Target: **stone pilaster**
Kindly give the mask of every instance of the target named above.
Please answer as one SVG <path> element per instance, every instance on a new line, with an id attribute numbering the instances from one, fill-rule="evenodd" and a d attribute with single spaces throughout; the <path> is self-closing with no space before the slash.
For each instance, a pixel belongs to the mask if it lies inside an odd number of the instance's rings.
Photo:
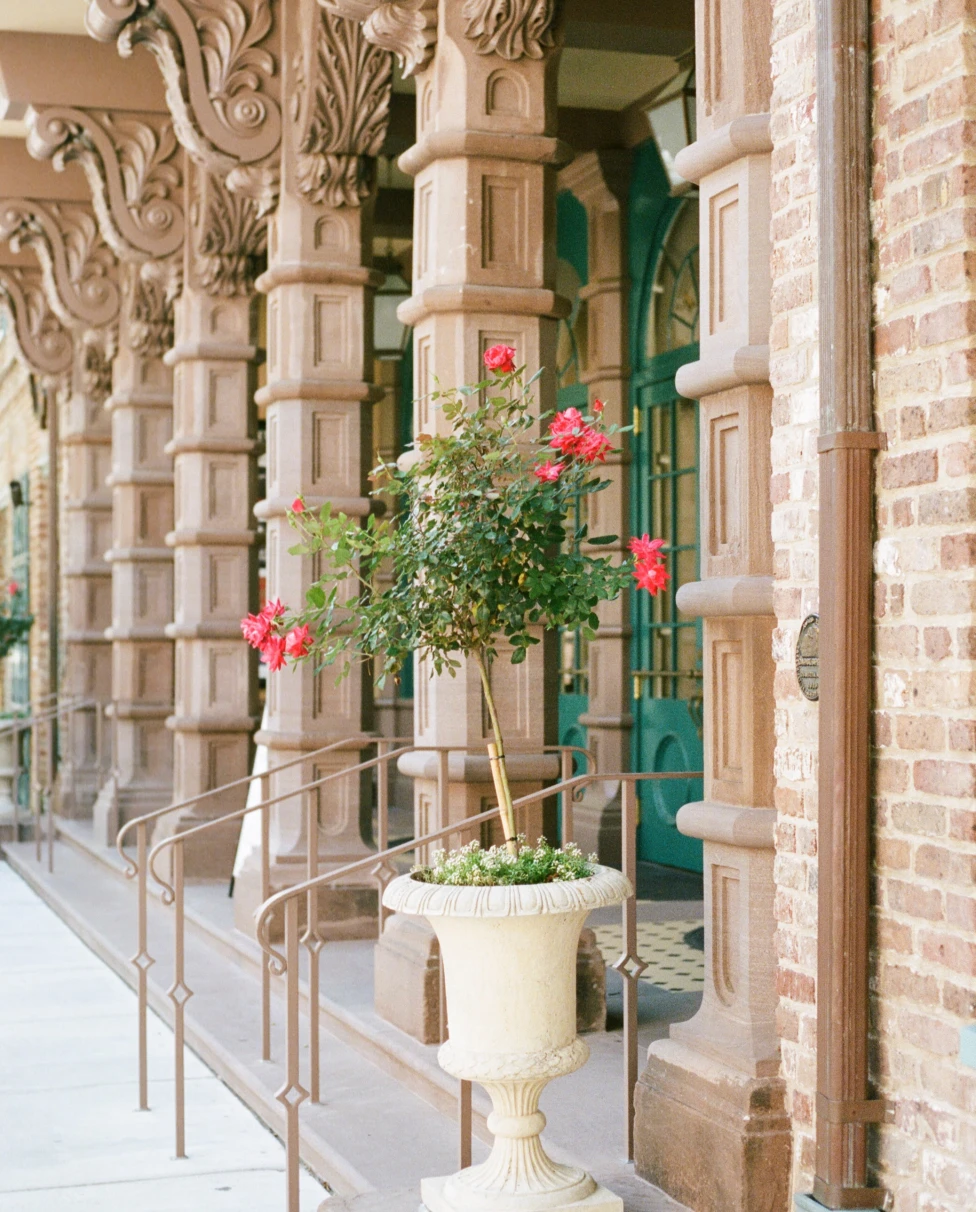
<path id="1" fill-rule="evenodd" d="M 587 362 L 580 378 L 588 385 L 590 400 L 599 399 L 605 403 L 606 422 L 629 427 L 628 300 L 630 283 L 627 276 L 626 209 L 630 154 L 605 151 L 584 153 L 559 173 L 559 188 L 570 190 L 586 209 L 588 236 L 588 281 L 579 294 L 587 303 Z M 600 771 L 626 770 L 630 767 L 632 715 L 629 670 L 630 608 L 627 590 L 615 600 L 598 606 L 600 625 L 587 653 L 588 711 L 579 717 Z M 609 455 L 606 468 L 611 487 L 588 498 L 588 522 L 591 533 L 620 535 L 620 542 L 600 552 L 614 551 L 623 560 L 630 526 L 629 450 L 626 434 L 621 436 L 622 455 Z M 620 797 L 608 802 L 601 789 L 589 788 L 574 814 L 576 839 L 585 852 L 597 852 L 602 862 L 620 864 Z"/>
<path id="2" fill-rule="evenodd" d="M 285 87 L 296 103 L 283 135 L 281 190 L 277 212 L 269 224 L 268 268 L 256 285 L 267 294 L 268 353 L 267 382 L 257 396 L 267 409 L 267 496 L 254 511 L 266 524 L 267 595 L 299 608 L 308 585 L 323 574 L 322 559 L 289 555 L 296 540 L 286 513 L 297 494 L 314 510 L 326 502 L 350 516 L 367 517 L 372 507 L 367 478 L 371 466 L 373 405 L 383 392 L 372 384 L 372 295 L 383 276 L 371 269 L 371 209 L 374 160 L 386 133 L 392 77 L 392 56 L 366 42 L 358 23 L 331 14 L 309 0 L 284 8 Z M 363 734 L 372 726 L 372 680 L 369 669 L 358 665 L 337 687 L 332 670 L 318 675 L 307 664 L 269 675 L 266 726 L 257 739 L 268 746 L 271 767 L 339 740 Z M 341 779 L 318 793 L 318 853 L 321 866 L 365 856 L 359 779 Z M 304 876 L 308 844 L 304 796 L 277 805 L 272 818 L 272 884 L 276 889 Z M 323 926 L 346 935 L 375 930 L 376 892 L 371 884 L 321 895 Z M 310 780 L 356 764 L 364 754 L 354 746 L 271 777 L 271 795 L 278 796 Z M 239 928 L 253 932 L 253 910 L 261 899 L 256 856 L 235 880 L 235 911 Z"/>
<path id="3" fill-rule="evenodd" d="M 105 632 L 111 622 L 111 568 L 106 557 L 111 546 L 112 501 L 107 479 L 111 462 L 111 427 L 104 407 L 111 381 L 111 350 L 95 334 L 76 338 L 71 388 L 62 402 L 59 430 L 63 498 L 61 507 L 62 661 L 60 685 L 62 698 L 92 700 L 105 705 L 111 697 L 111 647 Z M 91 810 L 104 773 L 97 766 L 97 707 L 68 714 L 60 739 L 59 806 L 64 815 L 87 815 Z"/>
<path id="4" fill-rule="evenodd" d="M 174 369 L 174 430 L 165 452 L 174 458 L 174 529 L 165 538 L 174 551 L 174 621 L 165 632 L 175 643 L 174 713 L 167 721 L 174 733 L 174 799 L 176 803 L 242 777 L 249 773 L 257 714 L 256 656 L 243 641 L 239 623 L 256 599 L 255 533 L 251 523 L 255 488 L 256 415 L 253 401 L 256 348 L 253 281 L 264 244 L 265 224 L 252 200 L 230 193 L 220 180 L 196 165 L 187 165 L 187 214 L 193 225 L 186 242 L 183 290 L 175 305 L 175 345 L 163 360 Z M 235 826 L 213 831 L 186 852 L 187 873 L 197 876 L 230 876 L 239 828 Z M 211 819 L 244 804 L 243 792 L 210 797 L 184 812 L 163 819 L 154 837 L 167 835 L 198 820 Z"/>
<path id="5" fill-rule="evenodd" d="M 701 359 L 680 369 L 676 384 L 683 395 L 701 400 L 701 581 L 683 586 L 676 600 L 683 613 L 703 618 L 705 800 L 679 810 L 678 830 L 703 840 L 706 937 L 704 994 L 698 1015 L 671 1028 L 670 1038 L 653 1043 L 636 1093 L 636 1165 L 639 1173 L 702 1212 L 786 1207 L 791 1133 L 779 1070 L 775 979 L 773 845 L 773 616 L 770 508 L 769 263 L 769 9 L 759 2 L 734 13 L 712 0 L 699 0 L 698 141 L 677 158 L 678 171 L 701 187 Z M 703 34 L 720 22 L 720 38 Z M 712 60 L 721 44 L 721 64 Z"/>

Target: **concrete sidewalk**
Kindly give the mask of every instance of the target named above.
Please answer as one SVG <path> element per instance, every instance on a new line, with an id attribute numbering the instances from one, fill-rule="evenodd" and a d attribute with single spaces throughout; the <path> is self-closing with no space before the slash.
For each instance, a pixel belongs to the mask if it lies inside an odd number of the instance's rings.
<path id="1" fill-rule="evenodd" d="M 135 996 L 4 863 L 0 862 L 0 1212 L 257 1212 L 274 1212 L 285 1207 L 284 1154 L 280 1143 L 209 1070 L 187 1051 L 187 1159 L 174 1159 L 172 1081 L 150 1081 L 150 1111 L 137 1111 Z M 172 1033 L 152 1014 L 149 1023 L 150 1073 L 165 1074 L 171 1067 Z M 302 1212 L 315 1212 L 326 1193 L 311 1175 L 303 1171 Z"/>

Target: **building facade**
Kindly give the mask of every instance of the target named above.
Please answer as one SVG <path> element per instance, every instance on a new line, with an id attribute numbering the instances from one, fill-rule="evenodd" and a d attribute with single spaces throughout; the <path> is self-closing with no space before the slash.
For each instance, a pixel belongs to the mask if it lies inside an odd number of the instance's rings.
<path id="1" fill-rule="evenodd" d="M 6 662 L 7 707 L 40 706 L 50 684 L 49 621 L 56 618 L 59 693 L 99 703 L 60 739 L 60 813 L 90 818 L 103 846 L 125 822 L 173 803 L 154 839 L 243 807 L 257 745 L 271 764 L 270 872 L 238 848 L 239 822 L 198 834 L 185 850 L 188 876 L 234 880 L 235 922 L 245 932 L 261 899 L 305 874 L 310 848 L 322 867 L 365 856 L 375 843 L 369 790 L 322 795 L 312 817 L 295 789 L 360 761 L 374 735 L 452 749 L 446 771 L 422 752 L 401 757 L 395 799 L 420 832 L 481 811 L 491 800 L 478 676 L 432 677 L 421 664 L 380 693 L 365 670 L 335 687 L 328 676 L 259 670 L 238 620 L 274 596 L 295 603 L 320 566 L 288 553 L 291 499 L 369 516 L 371 467 L 444 423 L 427 399 L 433 384 L 477 381 L 484 349 L 504 340 L 541 378 L 542 409 L 605 401 L 607 419 L 629 428 L 587 520 L 592 533 L 664 537 L 672 583 L 666 594 L 605 604 L 596 636 L 547 636 L 524 664 L 494 670 L 511 728 L 513 780 L 526 792 L 559 775 L 556 744 L 584 744 L 606 779 L 577 806 L 577 840 L 612 864 L 622 853 L 618 771 L 688 772 L 642 793 L 637 856 L 647 864 L 702 874 L 706 983 L 699 1010 L 650 1047 L 636 1093 L 636 1172 L 697 1212 L 821 1207 L 966 1212 L 976 1176 L 976 1072 L 964 1062 L 976 1011 L 976 359 L 974 12 L 966 0 L 675 0 L 663 3 L 532 0 L 206 0 L 92 1 L 50 33 L 19 17 L 0 37 L 3 122 L 0 281 L 19 362 L 0 365 L 0 484 L 22 483 L 31 512 L 21 516 L 0 487 L 0 570 L 15 581 L 27 558 L 34 632 Z M 429 933 L 400 938 L 394 920 L 376 955 L 406 1023 L 426 1022 L 435 949 Z M 351 884 L 319 907 L 336 935 L 359 938 L 375 926 L 375 890 Z M 114 736 L 110 774 L 95 756 L 99 712 Z M 56 408 L 55 474 L 47 460 L 51 408 Z M 54 515 L 44 505 L 52 473 L 61 492 Z"/>

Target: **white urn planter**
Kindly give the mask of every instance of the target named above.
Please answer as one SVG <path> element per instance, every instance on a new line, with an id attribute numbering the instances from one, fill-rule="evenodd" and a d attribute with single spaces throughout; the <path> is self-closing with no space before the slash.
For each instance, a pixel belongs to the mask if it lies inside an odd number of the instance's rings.
<path id="1" fill-rule="evenodd" d="M 589 1056 L 588 1046 L 576 1035 L 576 952 L 581 929 L 590 910 L 622 902 L 631 892 L 629 882 L 614 869 L 596 866 L 592 876 L 579 880 L 515 886 L 456 886 L 425 883 L 404 875 L 389 883 L 383 903 L 396 912 L 426 916 L 438 937 L 445 975 L 449 1036 L 437 1055 L 443 1070 L 458 1078 L 478 1082 L 488 1091 L 494 1109 L 486 1122 L 495 1139 L 489 1160 L 449 1176 L 424 1179 L 421 1185 L 422 1200 L 429 1212 L 559 1212 L 575 1208 L 591 1212 L 622 1212 L 622 1199 L 600 1186 L 581 1168 L 556 1163 L 546 1154 L 539 1136 L 547 1121 L 537 1105 L 547 1082 L 581 1068 Z"/>

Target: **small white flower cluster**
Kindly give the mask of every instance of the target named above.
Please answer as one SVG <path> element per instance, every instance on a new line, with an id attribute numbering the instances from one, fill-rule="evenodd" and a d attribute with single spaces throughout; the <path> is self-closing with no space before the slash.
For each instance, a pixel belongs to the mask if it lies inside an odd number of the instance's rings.
<path id="1" fill-rule="evenodd" d="M 504 846 L 493 846 L 484 850 L 476 840 L 449 852 L 442 849 L 435 851 L 430 865 L 416 865 L 410 874 L 423 882 L 460 886 L 488 886 L 530 884 L 586 878 L 592 874 L 592 866 L 597 860 L 596 854 L 585 858 L 578 846 L 571 842 L 557 848 L 540 838 L 536 846 L 528 845 L 523 835 L 517 839 L 517 851 L 514 855 Z"/>

